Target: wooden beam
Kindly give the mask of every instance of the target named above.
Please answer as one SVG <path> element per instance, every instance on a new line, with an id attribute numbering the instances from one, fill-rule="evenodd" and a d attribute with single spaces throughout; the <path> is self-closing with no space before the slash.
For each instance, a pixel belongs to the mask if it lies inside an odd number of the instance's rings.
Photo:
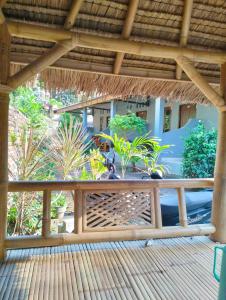
<path id="1" fill-rule="evenodd" d="M 114 96 L 110 95 L 105 95 L 107 96 L 103 96 L 92 99 L 78 103 L 68 106 L 55 110 L 54 112 L 58 114 L 65 112 L 71 112 L 69 111 L 79 110 L 85 108 L 94 106 L 98 104 L 107 103 L 111 100 L 115 98 Z"/>
<path id="2" fill-rule="evenodd" d="M 5 243 L 7 228 L 7 211 L 8 177 L 8 125 L 9 103 L 9 93 L 0 93 L 0 260 L 3 260 L 5 257 Z M 9 72 L 10 41 L 10 37 L 6 23 L 5 23 L 0 26 L 0 67 L 1 65 L 0 74 L 0 83 L 4 85 L 7 83 Z"/>
<path id="3" fill-rule="evenodd" d="M 130 0 L 127 14 L 124 26 L 123 25 L 122 38 L 124 39 L 128 39 L 131 33 L 133 24 L 136 14 L 139 2 L 139 0 Z M 116 57 L 114 65 L 113 72 L 115 74 L 119 74 L 123 60 L 125 53 L 121 52 L 116 54 Z"/>
<path id="4" fill-rule="evenodd" d="M 191 20 L 192 8 L 193 4 L 193 0 L 185 0 L 183 18 L 181 31 L 180 40 L 180 47 L 185 47 L 187 44 L 188 37 L 190 25 Z M 181 79 L 182 75 L 182 69 L 177 64 L 176 69 L 176 79 Z"/>
<path id="5" fill-rule="evenodd" d="M 73 49 L 76 45 L 76 40 L 65 40 L 63 41 L 58 43 L 45 54 L 40 57 L 32 63 L 11 77 L 10 77 L 8 81 L 8 85 L 13 88 L 15 88 L 19 86 L 31 78 L 38 73 L 42 71 L 47 67 L 51 65 L 61 57 L 68 52 Z"/>
<path id="6" fill-rule="evenodd" d="M 192 63 L 187 57 L 181 56 L 176 58 L 176 61 L 178 64 L 184 71 L 187 75 L 200 90 L 214 106 L 222 106 L 224 105 L 224 101 L 223 99 L 209 84 L 201 75 L 192 64 Z"/>
<path id="7" fill-rule="evenodd" d="M 70 29 L 72 28 L 74 24 L 80 9 L 81 5 L 83 4 L 84 0 L 73 0 L 71 6 L 70 10 L 64 25 L 64 28 L 69 30 Z"/>
<path id="8" fill-rule="evenodd" d="M 215 241 L 221 242 L 222 243 L 226 243 L 226 111 L 223 112 L 219 112 L 218 138 L 217 147 L 215 170 L 214 179 L 215 177 L 214 186 L 214 191 L 212 207 L 212 223 L 216 226 L 216 230 L 214 234 L 210 237 Z M 221 91 L 226 105 L 226 63 L 221 66 Z"/>
<path id="9" fill-rule="evenodd" d="M 67 39 L 76 39 L 78 46 L 86 48 L 103 50 L 117 52 L 128 53 L 142 56 L 175 59 L 179 56 L 185 56 L 195 61 L 219 64 L 226 62 L 226 52 L 222 52 L 199 50 L 184 48 L 169 46 L 157 45 L 149 43 L 130 41 L 106 37 L 95 36 L 91 34 L 71 32 L 63 29 L 56 29 L 43 26 L 10 21 L 8 21 L 8 26 L 11 34 L 18 37 L 39 40 L 57 42 Z"/>
<path id="10" fill-rule="evenodd" d="M 83 72 L 87 72 L 97 74 L 101 74 L 111 76 L 120 76 L 112 73 L 112 66 L 104 64 L 96 63 L 91 64 L 88 62 L 82 62 L 78 60 L 69 58 L 61 58 L 53 64 L 50 68 Z M 165 80 L 173 82 L 186 82 L 190 81 L 185 74 L 181 80 L 176 80 L 175 77 L 174 71 L 160 70 L 142 68 L 130 67 L 121 67 L 120 77 L 127 77 L 131 78 L 131 77 L 139 79 L 151 79 L 160 81 Z M 32 62 L 39 57 L 37 54 L 26 53 L 26 56 L 22 53 L 11 51 L 11 62 L 15 63 L 24 64 L 28 64 Z M 211 84 L 215 85 L 219 85 L 219 76 L 204 76 L 207 81 Z"/>

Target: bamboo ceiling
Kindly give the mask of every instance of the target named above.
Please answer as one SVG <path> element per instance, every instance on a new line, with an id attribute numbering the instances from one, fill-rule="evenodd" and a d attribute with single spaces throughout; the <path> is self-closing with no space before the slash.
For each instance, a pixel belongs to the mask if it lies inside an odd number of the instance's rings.
<path id="1" fill-rule="evenodd" d="M 185 1 L 177 0 L 140 0 L 136 9 L 133 22 L 125 27 L 129 6 L 129 0 L 106 1 L 102 0 L 85 0 L 82 4 L 73 27 L 70 31 L 85 33 L 117 39 L 121 37 L 133 41 L 140 41 L 158 45 L 181 46 L 191 49 L 205 50 L 218 52 L 226 50 L 226 2 L 222 0 L 194 0 L 192 5 L 188 36 L 183 40 L 182 33 L 185 5 Z M 179 100 L 183 102 L 191 102 L 208 103 L 206 97 L 188 79 L 184 72 L 180 75 L 180 69 L 173 59 L 155 58 L 124 53 L 121 61 L 118 65 L 118 72 L 115 67 L 116 60 L 120 59 L 116 52 L 76 47 L 57 61 L 54 65 L 41 73 L 41 77 L 44 81 L 47 88 L 72 89 L 90 94 L 94 92 L 123 97 L 139 95 L 156 97 L 160 96 L 169 100 Z M 7 20 L 23 22 L 55 28 L 63 28 L 71 6 L 71 1 L 61 0 L 8 0 L 2 9 Z M 51 42 L 12 37 L 11 58 L 12 74 L 22 66 L 31 62 L 55 45 Z M 212 63 L 194 62 L 195 67 L 217 90 L 220 79 L 220 66 Z"/>

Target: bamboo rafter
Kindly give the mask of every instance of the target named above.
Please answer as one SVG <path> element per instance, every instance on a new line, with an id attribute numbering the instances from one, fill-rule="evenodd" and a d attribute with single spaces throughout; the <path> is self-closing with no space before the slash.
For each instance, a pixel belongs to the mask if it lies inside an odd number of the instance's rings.
<path id="1" fill-rule="evenodd" d="M 8 85 L 13 88 L 15 88 L 19 86 L 31 78 L 38 73 L 44 70 L 47 66 L 51 65 L 57 60 L 65 54 L 76 46 L 76 40 L 66 40 L 57 44 L 46 53 L 33 62 L 11 77 L 10 77 L 8 81 Z"/>
<path id="2" fill-rule="evenodd" d="M 71 50 L 77 45 L 77 39 L 74 37 L 71 38 L 56 42 L 58 43 L 44 55 L 38 58 L 23 69 L 11 77 L 8 81 L 8 85 L 13 88 L 15 88 L 24 83 L 35 75 L 41 72 Z M 66 18 L 65 26 L 69 29 L 72 27 L 76 19 L 79 10 L 83 2 L 82 0 L 76 0 L 72 2 L 72 6 L 67 19 Z"/>
<path id="3" fill-rule="evenodd" d="M 178 57 L 177 57 L 176 61 L 179 65 L 193 82 L 201 91 L 212 103 L 214 105 L 218 107 L 220 106 L 224 106 L 225 101 L 224 100 L 208 83 L 195 68 L 189 58 L 182 56 Z"/>
<path id="4" fill-rule="evenodd" d="M 64 28 L 69 30 L 70 29 L 72 28 L 75 22 L 81 6 L 84 1 L 85 0 L 73 0 L 71 6 L 70 10 L 65 22 L 64 27 Z"/>
<path id="5" fill-rule="evenodd" d="M 139 0 L 130 0 L 127 14 L 124 26 L 123 25 L 122 38 L 127 39 L 128 39 L 131 33 L 133 24 L 136 14 L 139 2 Z M 119 74 L 125 53 L 121 52 L 116 54 L 116 57 L 114 65 L 113 72 L 115 74 Z"/>
<path id="6" fill-rule="evenodd" d="M 192 9 L 193 4 L 193 0 L 185 0 L 184 8 L 184 12 L 183 16 L 181 32 L 180 37 L 180 47 L 185 47 L 187 44 L 189 31 L 191 19 Z M 176 79 L 181 79 L 182 75 L 182 71 L 181 67 L 177 65 L 176 68 Z"/>

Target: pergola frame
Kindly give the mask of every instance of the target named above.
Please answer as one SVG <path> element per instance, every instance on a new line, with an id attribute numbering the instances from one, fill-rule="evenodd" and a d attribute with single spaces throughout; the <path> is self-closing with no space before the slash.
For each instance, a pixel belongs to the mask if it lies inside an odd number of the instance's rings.
<path id="1" fill-rule="evenodd" d="M 74 24 L 83 1 L 76 0 L 72 2 L 71 10 L 67 18 L 63 29 L 57 29 L 6 20 L 2 12 L 1 8 L 7 1 L 0 1 L 0 43 L 3 45 L 0 48 L 0 63 L 1 67 L 0 78 L 0 172 L 0 260 L 4 258 L 5 254 L 5 245 L 7 213 L 8 171 L 7 160 L 8 162 L 8 126 L 9 92 L 24 83 L 30 78 L 50 66 L 66 53 L 77 46 L 88 48 L 112 51 L 117 53 L 115 62 L 114 73 L 119 73 L 125 53 L 140 55 L 148 57 L 157 57 L 174 59 L 178 65 L 209 100 L 209 101 L 219 109 L 219 127 L 217 157 L 215 172 L 215 179 L 213 209 L 213 217 L 212 221 L 216 228 L 216 232 L 211 236 L 215 241 L 226 242 L 226 114 L 225 110 L 226 64 L 226 52 L 215 52 L 203 51 L 186 48 L 187 38 L 192 5 L 189 6 L 189 11 L 184 13 L 184 24 L 179 47 L 166 46 L 126 40 L 130 34 L 138 1 L 131 1 L 130 8 L 126 22 L 131 24 L 122 35 L 122 39 L 116 39 L 91 35 L 83 33 L 74 33 L 69 30 Z M 54 42 L 57 44 L 45 54 L 11 77 L 9 75 L 10 35 L 25 38 Z M 222 95 L 218 94 L 212 86 L 207 81 L 196 69 L 191 62 L 193 61 L 213 63 L 222 65 L 221 72 L 221 85 Z M 177 77 L 180 78 L 180 68 L 177 72 Z"/>

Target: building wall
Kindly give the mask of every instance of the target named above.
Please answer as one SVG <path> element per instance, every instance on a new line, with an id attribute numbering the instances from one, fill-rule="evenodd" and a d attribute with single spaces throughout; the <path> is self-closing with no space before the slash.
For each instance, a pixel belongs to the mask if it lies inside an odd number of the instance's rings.
<path id="1" fill-rule="evenodd" d="M 216 107 L 212 105 L 202 105 L 198 104 L 196 107 L 196 118 L 200 120 L 205 124 L 207 128 L 216 128 L 217 130 L 218 124 L 218 112 Z"/>
<path id="2" fill-rule="evenodd" d="M 179 128 L 180 106 L 179 102 L 170 103 L 170 104 L 161 100 L 160 103 L 161 103 L 160 107 L 156 106 L 156 100 L 151 100 L 149 106 L 137 103 L 131 103 L 120 101 L 116 102 L 116 114 L 126 114 L 132 112 L 147 111 L 147 117 L 148 129 L 152 131 L 156 135 L 161 135 L 163 128 L 164 106 L 166 107 L 171 106 L 171 113 L 170 130 L 174 130 Z M 208 128 L 217 128 L 218 118 L 218 114 L 217 110 L 214 106 L 210 105 L 204 105 L 198 104 L 196 107 L 196 120 L 202 120 Z M 103 110 L 94 110 L 93 124 L 96 133 L 100 130 L 100 118 L 103 117 L 103 130 L 105 130 L 107 126 L 107 119 L 110 115 L 109 111 Z M 108 103 L 100 106 L 106 109 L 110 109 L 110 104 Z"/>
<path id="3" fill-rule="evenodd" d="M 135 113 L 141 111 L 147 111 L 147 106 L 142 104 L 132 103 L 125 102 L 121 101 L 118 101 L 116 104 L 116 114 L 119 114 L 124 115 L 128 113 L 133 112 Z M 95 132 L 99 132 L 100 130 L 100 117 L 103 117 L 103 129 L 104 131 L 107 127 L 107 117 L 111 116 L 110 115 L 110 113 L 108 111 L 104 110 L 94 110 L 94 113 L 93 124 Z M 99 105 L 98 104 L 99 107 L 107 109 L 110 109 L 110 104 L 108 103 L 109 104 Z"/>

